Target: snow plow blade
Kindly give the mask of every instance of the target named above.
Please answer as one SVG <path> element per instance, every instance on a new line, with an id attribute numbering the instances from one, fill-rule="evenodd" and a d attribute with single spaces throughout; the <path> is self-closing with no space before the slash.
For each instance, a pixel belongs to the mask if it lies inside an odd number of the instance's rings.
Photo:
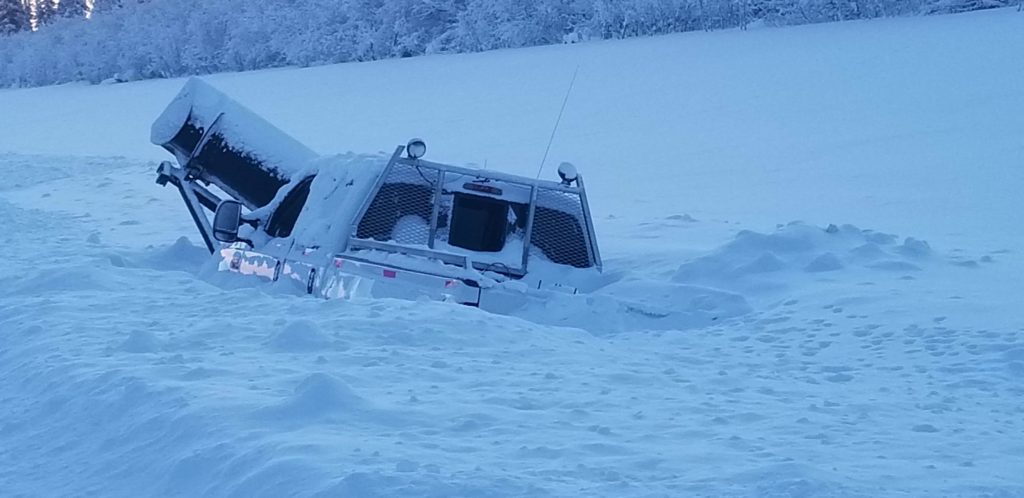
<path id="1" fill-rule="evenodd" d="M 177 188 L 208 249 L 213 253 L 216 245 L 206 211 L 214 212 L 222 198 L 205 187 L 212 184 L 250 210 L 255 210 L 271 202 L 281 187 L 285 185 L 309 163 L 318 157 L 316 153 L 211 86 L 196 78 L 191 78 L 151 126 L 151 142 L 175 155 L 178 165 L 168 162 L 161 163 L 157 171 L 157 183 L 166 186 L 169 182 Z"/>
<path id="2" fill-rule="evenodd" d="M 268 204 L 274 197 L 280 187 L 288 183 L 292 176 L 317 157 L 316 153 L 254 113 L 201 80 L 192 77 L 152 125 L 150 141 L 173 154 L 188 176 L 216 186 L 252 210 Z"/>

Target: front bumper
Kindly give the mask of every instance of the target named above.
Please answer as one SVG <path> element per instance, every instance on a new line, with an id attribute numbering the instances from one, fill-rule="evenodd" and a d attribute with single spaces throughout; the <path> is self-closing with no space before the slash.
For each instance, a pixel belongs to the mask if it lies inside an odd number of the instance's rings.
<path id="1" fill-rule="evenodd" d="M 260 277 L 265 280 L 290 282 L 307 293 L 329 299 L 347 299 L 359 294 L 411 297 L 421 296 L 436 300 L 451 301 L 478 307 L 482 290 L 476 281 L 389 266 L 348 256 L 334 256 L 327 265 L 316 265 L 306 262 L 281 260 L 256 251 L 235 247 L 227 247 L 220 250 L 219 270 Z"/>

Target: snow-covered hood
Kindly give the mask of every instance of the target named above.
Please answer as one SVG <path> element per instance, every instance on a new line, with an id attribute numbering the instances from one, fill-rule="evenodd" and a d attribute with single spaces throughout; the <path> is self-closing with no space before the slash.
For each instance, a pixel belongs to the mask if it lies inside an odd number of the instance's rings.
<path id="1" fill-rule="evenodd" d="M 310 187 L 310 194 L 297 220 L 291 236 L 297 244 L 307 247 L 321 247 L 340 252 L 346 248 L 346 242 L 359 211 L 386 165 L 388 160 L 387 156 L 381 155 L 348 153 L 322 157 L 310 162 L 305 168 L 294 175 L 291 182 L 281 189 L 270 204 L 252 213 L 254 217 L 265 219 L 274 212 L 288 193 L 301 181 L 311 176 L 316 175 Z"/>

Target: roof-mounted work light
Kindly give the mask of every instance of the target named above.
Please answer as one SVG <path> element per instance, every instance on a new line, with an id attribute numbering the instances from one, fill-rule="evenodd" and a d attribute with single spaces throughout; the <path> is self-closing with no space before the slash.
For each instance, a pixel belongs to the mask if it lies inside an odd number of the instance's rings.
<path id="1" fill-rule="evenodd" d="M 563 185 L 571 185 L 578 178 L 578 174 L 577 170 L 573 164 L 566 162 L 564 162 L 559 165 L 557 172 L 561 179 Z"/>
<path id="2" fill-rule="evenodd" d="M 426 146 L 425 142 L 421 139 L 417 138 L 412 138 L 408 143 L 406 147 L 406 152 L 409 158 L 414 159 L 418 159 L 424 155 L 426 151 Z"/>

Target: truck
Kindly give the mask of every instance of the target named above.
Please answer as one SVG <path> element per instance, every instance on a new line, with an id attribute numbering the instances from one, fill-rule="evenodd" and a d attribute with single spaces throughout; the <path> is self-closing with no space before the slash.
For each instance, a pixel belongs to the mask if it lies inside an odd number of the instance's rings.
<path id="1" fill-rule="evenodd" d="M 417 137 L 395 147 L 390 155 L 352 153 L 330 156 L 318 154 L 202 80 L 191 78 L 151 126 L 151 141 L 173 155 L 175 160 L 161 162 L 157 169 L 157 184 L 175 186 L 219 270 L 288 285 L 298 292 L 329 299 L 361 296 L 434 299 L 499 311 L 516 295 L 534 292 L 578 293 L 602 273 L 602 264 L 583 178 L 572 164 L 561 163 L 556 181 L 426 160 L 427 143 Z"/>

